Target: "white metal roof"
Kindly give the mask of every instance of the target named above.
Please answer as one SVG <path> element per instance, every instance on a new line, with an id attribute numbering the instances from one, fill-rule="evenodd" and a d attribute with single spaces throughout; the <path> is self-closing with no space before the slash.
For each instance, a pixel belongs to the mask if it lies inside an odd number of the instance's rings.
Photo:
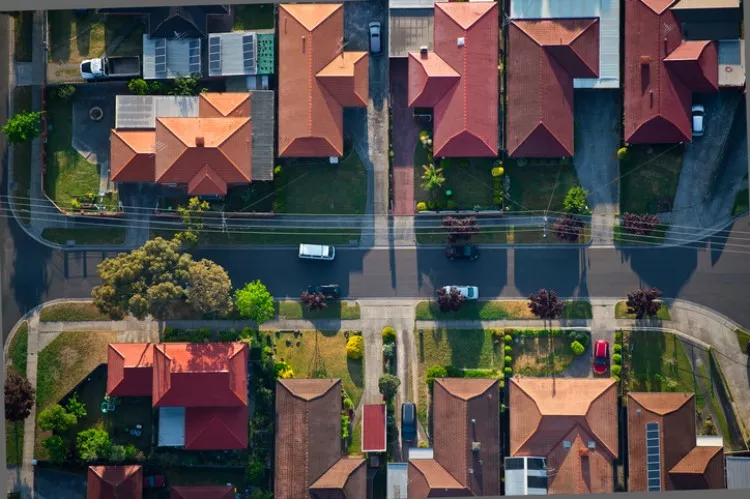
<path id="1" fill-rule="evenodd" d="M 407 463 L 387 463 L 387 499 L 408 499 L 408 467 Z"/>
<path id="2" fill-rule="evenodd" d="M 432 448 L 421 448 L 411 447 L 408 452 L 409 460 L 427 460 L 434 459 L 434 452 Z"/>
<path id="3" fill-rule="evenodd" d="M 620 4 L 619 0 L 511 0 L 510 19 L 554 19 L 577 18 L 600 18 L 600 77 L 595 79 L 591 78 L 574 78 L 574 88 L 620 88 Z"/>
<path id="4" fill-rule="evenodd" d="M 185 440 L 185 407 L 160 407 L 159 412 L 158 439 L 158 446 L 163 447 L 179 447 L 184 446 Z"/>
<path id="5" fill-rule="evenodd" d="M 547 495 L 548 491 L 546 486 L 540 486 L 546 484 L 547 471 L 545 458 L 537 457 L 505 457 L 505 496 L 524 495 Z"/>
<path id="6" fill-rule="evenodd" d="M 253 75 L 257 73 L 257 40 L 254 32 L 232 32 L 228 33 L 216 33 L 208 36 L 208 53 L 209 61 L 208 70 L 209 76 L 230 76 Z"/>
<path id="7" fill-rule="evenodd" d="M 144 33 L 143 38 L 143 79 L 171 79 L 179 76 L 186 77 L 196 74 L 201 74 L 201 39 L 167 39 L 157 38 L 153 39 Z"/>
<path id="8" fill-rule="evenodd" d="M 736 457 L 726 456 L 727 489 L 750 489 L 750 457 Z"/>
<path id="9" fill-rule="evenodd" d="M 116 99 L 116 129 L 154 129 L 156 117 L 199 117 L 199 96 L 152 96 L 118 95 Z"/>

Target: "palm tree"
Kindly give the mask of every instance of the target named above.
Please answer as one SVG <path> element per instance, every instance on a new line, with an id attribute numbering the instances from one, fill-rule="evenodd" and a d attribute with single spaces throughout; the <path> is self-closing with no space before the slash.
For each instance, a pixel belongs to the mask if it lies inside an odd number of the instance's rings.
<path id="1" fill-rule="evenodd" d="M 434 163 L 430 163 L 429 165 L 422 165 L 424 172 L 421 178 L 423 182 L 422 181 L 421 187 L 425 190 L 432 193 L 434 197 L 435 189 L 443 185 L 445 181 L 445 177 L 443 175 L 443 168 L 436 168 Z"/>

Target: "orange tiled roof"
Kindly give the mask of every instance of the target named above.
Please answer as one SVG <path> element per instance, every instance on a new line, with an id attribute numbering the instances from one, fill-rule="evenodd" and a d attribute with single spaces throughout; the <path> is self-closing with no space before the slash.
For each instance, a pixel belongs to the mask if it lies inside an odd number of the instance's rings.
<path id="1" fill-rule="evenodd" d="M 113 130 L 111 132 L 111 145 L 110 164 L 112 180 L 116 182 L 154 182 L 154 170 L 155 158 L 154 154 L 155 134 L 153 130 Z"/>
<path id="2" fill-rule="evenodd" d="M 150 396 L 152 387 L 153 345 L 141 343 L 124 343 L 120 344 L 110 344 L 108 348 L 108 357 L 107 394 L 111 396 Z"/>
<path id="3" fill-rule="evenodd" d="M 123 499 L 141 499 L 143 494 L 143 471 L 141 465 L 127 465 L 123 466 L 89 466 L 88 471 L 88 476 L 87 499 L 110 499 L 114 498 Z"/>

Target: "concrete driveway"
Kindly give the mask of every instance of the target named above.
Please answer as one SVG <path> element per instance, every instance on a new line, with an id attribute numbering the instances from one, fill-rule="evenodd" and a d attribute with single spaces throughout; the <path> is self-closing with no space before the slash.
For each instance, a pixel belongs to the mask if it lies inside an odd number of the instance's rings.
<path id="1" fill-rule="evenodd" d="M 86 499 L 87 483 L 86 476 L 56 470 L 47 468 L 35 468 L 35 497 L 38 499 Z"/>

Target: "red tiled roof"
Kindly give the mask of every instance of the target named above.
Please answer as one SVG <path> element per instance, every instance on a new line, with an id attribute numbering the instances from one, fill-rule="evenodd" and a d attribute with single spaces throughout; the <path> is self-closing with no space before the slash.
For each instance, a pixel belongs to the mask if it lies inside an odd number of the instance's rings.
<path id="1" fill-rule="evenodd" d="M 364 407 L 362 425 L 362 452 L 384 452 L 386 449 L 386 406 L 382 404 L 366 405 Z"/>
<path id="2" fill-rule="evenodd" d="M 434 18 L 434 52 L 425 57 L 418 53 L 409 53 L 409 107 L 433 107 L 434 122 L 434 157 L 492 157 L 498 154 L 498 77 L 497 73 L 498 49 L 498 10 L 496 2 L 470 2 L 450 3 L 435 3 Z M 463 47 L 457 42 L 463 37 Z"/>
<path id="3" fill-rule="evenodd" d="M 151 396 L 152 388 L 153 345 L 141 343 L 125 343 L 121 344 L 110 344 L 108 348 L 108 363 L 107 394 L 111 396 Z"/>
<path id="4" fill-rule="evenodd" d="M 174 486 L 170 488 L 170 499 L 234 499 L 234 491 L 232 486 L 222 485 L 224 486 Z"/>
<path id="5" fill-rule="evenodd" d="M 342 458 L 332 466 L 317 480 L 310 486 L 309 490 L 311 499 L 365 499 L 366 491 L 367 474 L 365 464 L 365 460 L 360 458 Z"/>
<path id="6" fill-rule="evenodd" d="M 683 41 L 681 45 L 665 58 L 665 66 L 675 74 L 694 92 L 712 92 L 718 90 L 718 45 L 712 41 Z"/>
<path id="7" fill-rule="evenodd" d="M 234 407 L 247 405 L 247 366 L 248 348 L 246 344 L 238 343 L 165 343 L 154 346 L 153 407 L 175 406 L 184 407 Z"/>
<path id="8" fill-rule="evenodd" d="M 232 117 L 247 118 L 251 117 L 250 101 L 251 93 L 231 92 L 224 93 L 201 93 L 199 101 L 199 116 L 206 118 Z"/>
<path id="9" fill-rule="evenodd" d="M 248 406 L 243 405 L 239 407 L 187 407 L 185 411 L 185 450 L 214 450 L 245 449 L 248 445 Z"/>
<path id="10" fill-rule="evenodd" d="M 125 466 L 89 466 L 88 471 L 88 476 L 87 499 L 142 499 L 143 475 L 142 467 L 139 465 L 127 465 Z"/>
<path id="11" fill-rule="evenodd" d="M 154 156 L 155 134 L 153 130 L 113 130 L 111 132 L 111 177 L 114 182 L 154 182 L 154 176 L 155 154 Z"/>
<path id="12" fill-rule="evenodd" d="M 696 446 L 676 465 L 669 472 L 671 490 L 688 490 L 721 489 L 726 488 L 723 447 L 713 446 Z"/>
<path id="13" fill-rule="evenodd" d="M 408 497 L 414 499 L 421 499 L 429 497 L 465 497 L 473 495 L 470 491 L 463 486 L 442 466 L 435 460 L 421 460 L 413 459 L 409 461 L 408 472 L 409 479 L 408 486 Z"/>
<path id="14" fill-rule="evenodd" d="M 343 106 L 365 107 L 368 95 L 368 55 L 364 52 L 342 53 L 341 44 L 343 33 L 344 9 L 342 4 L 281 4 L 279 10 L 279 35 L 278 144 L 280 157 L 319 157 L 343 155 Z"/>
<path id="15" fill-rule="evenodd" d="M 509 29 L 508 105 L 507 148 L 510 157 L 571 157 L 574 153 L 573 113 L 573 78 L 597 78 L 599 71 L 599 19 L 551 19 L 547 20 L 518 20 L 511 22 Z"/>

